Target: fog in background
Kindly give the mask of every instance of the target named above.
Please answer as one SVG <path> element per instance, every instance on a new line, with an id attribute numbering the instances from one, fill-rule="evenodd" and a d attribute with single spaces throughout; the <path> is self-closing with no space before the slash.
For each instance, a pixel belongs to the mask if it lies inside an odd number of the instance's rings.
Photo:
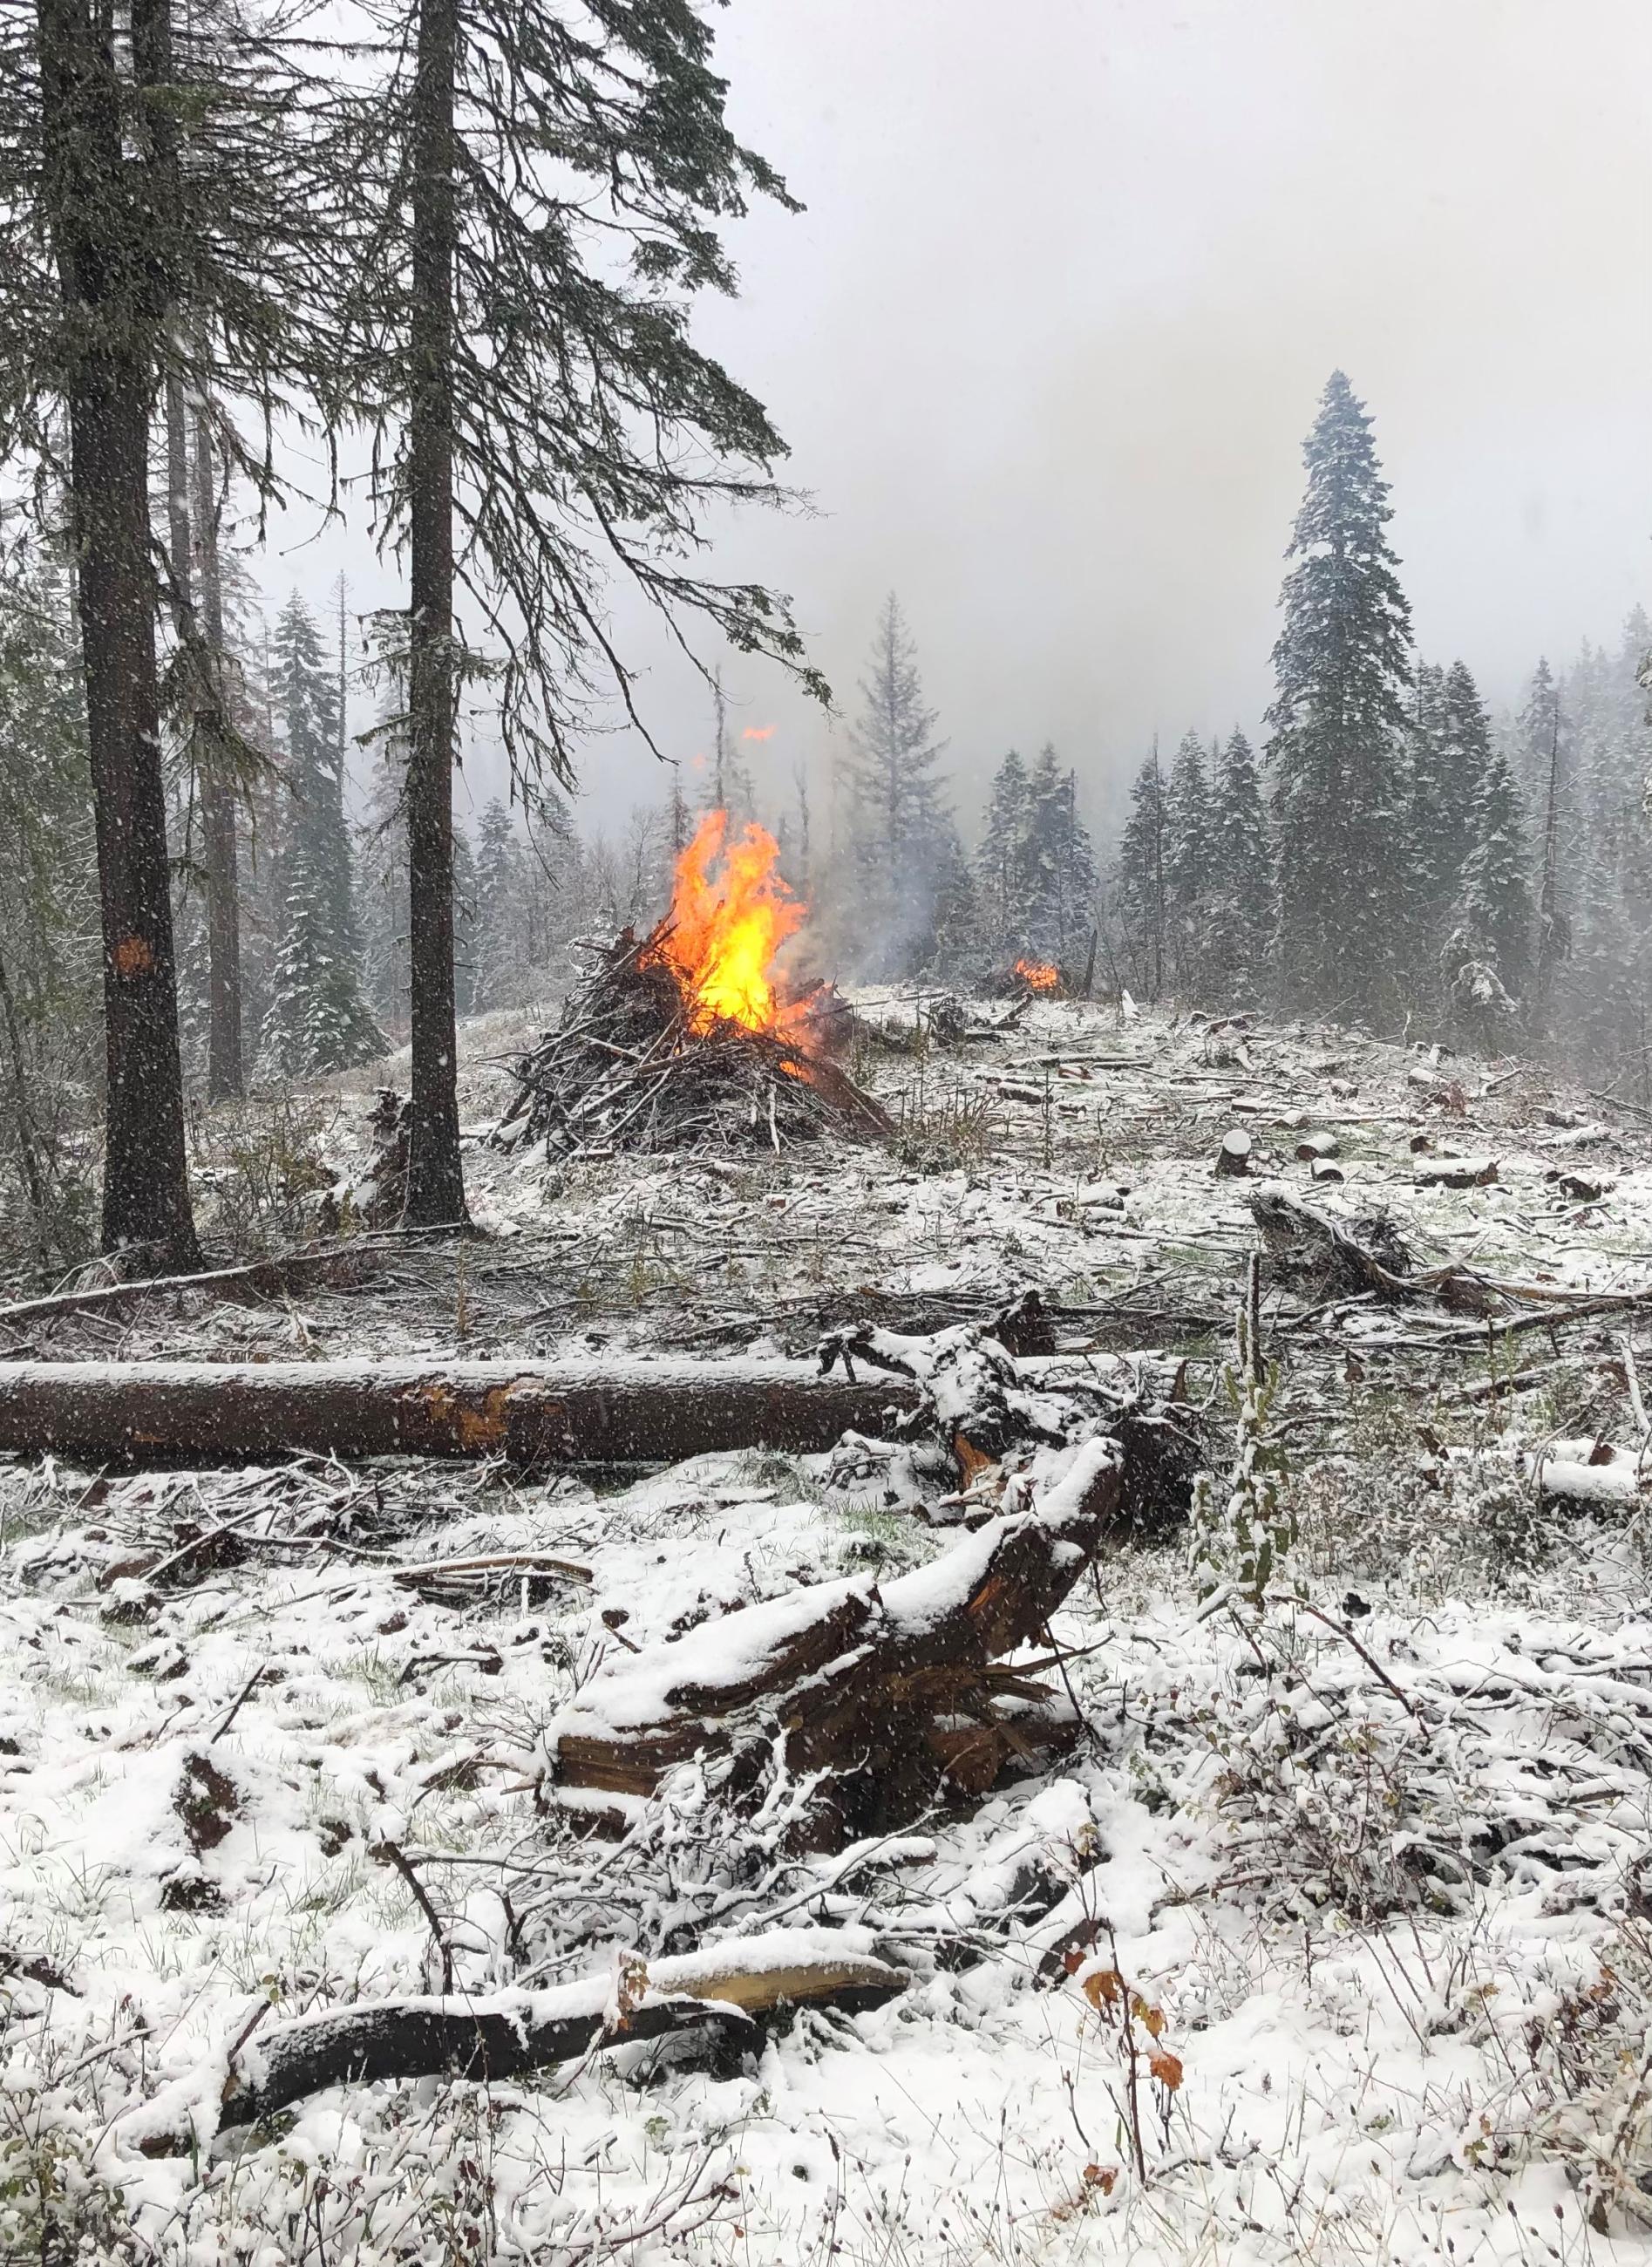
<path id="1" fill-rule="evenodd" d="M 1513 698 L 1540 650 L 1562 658 L 1651 595 L 1652 11 L 1633 0 L 735 0 L 715 18 L 735 128 L 778 165 L 808 213 L 762 210 L 732 233 L 743 297 L 703 309 L 698 335 L 768 406 L 793 449 L 786 477 L 814 496 L 814 517 L 748 513 L 717 527 L 716 569 L 786 588 L 847 716 L 883 592 L 902 596 L 969 820 L 1003 750 L 1056 739 L 1100 822 L 1151 736 L 1259 723 L 1303 440 L 1328 371 L 1341 363 L 1374 415 L 1422 655 L 1468 660 L 1493 706 Z M 771 668 L 730 658 L 733 731 L 775 730 L 744 746 L 763 801 L 780 803 L 800 759 L 822 771 L 836 728 Z M 618 589 L 613 623 L 626 650 L 651 663 L 641 698 L 663 748 L 690 765 L 710 746 L 710 700 Z M 295 511 L 260 575 L 277 599 L 296 578 L 318 605 L 341 563 L 361 605 L 397 593 L 362 537 L 320 536 Z M 625 735 L 592 738 L 581 787 L 588 824 L 665 791 L 660 768 Z M 485 741 L 467 759 L 468 799 L 479 804 L 503 777 Z"/>

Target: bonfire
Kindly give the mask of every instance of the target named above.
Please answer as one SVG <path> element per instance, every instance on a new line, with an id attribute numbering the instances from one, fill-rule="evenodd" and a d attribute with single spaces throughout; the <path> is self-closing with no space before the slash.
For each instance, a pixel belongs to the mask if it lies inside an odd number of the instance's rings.
<path id="1" fill-rule="evenodd" d="M 846 1008 L 830 984 L 791 982 L 779 965 L 782 950 L 800 930 L 808 913 L 779 874 L 778 845 L 763 827 L 750 823 L 731 840 L 727 813 L 710 812 L 676 862 L 671 907 L 645 938 L 626 928 L 614 940 L 580 945 L 593 965 L 567 1000 L 560 1021 L 514 1069 L 523 1089 L 505 1126 L 563 1156 L 703 1147 L 782 1147 L 834 1130 L 876 1139 L 891 1130 L 882 1110 L 852 1082 L 840 1060 L 852 1025 Z"/>

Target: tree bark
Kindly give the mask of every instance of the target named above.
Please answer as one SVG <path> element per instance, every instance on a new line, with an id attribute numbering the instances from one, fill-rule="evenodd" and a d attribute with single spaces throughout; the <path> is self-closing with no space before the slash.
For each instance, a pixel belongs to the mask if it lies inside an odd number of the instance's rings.
<path id="1" fill-rule="evenodd" d="M 457 172 L 455 114 L 459 0 L 420 0 L 413 106 L 411 378 L 408 442 L 410 536 L 409 730 L 406 802 L 410 886 L 411 1140 L 403 1221 L 408 1226 L 464 1225 L 467 1219 L 459 1146 L 454 953 L 452 767 L 455 752 L 453 383 Z"/>
<path id="2" fill-rule="evenodd" d="M 882 1430 L 890 1412 L 917 1406 L 917 1391 L 903 1381 L 823 1382 L 804 1363 L 710 1363 L 657 1359 L 625 1367 L 544 1367 L 504 1361 L 359 1363 L 0 1362 L 0 1449 L 139 1463 L 240 1461 L 300 1450 L 355 1457 L 396 1455 L 459 1457 L 501 1456 L 529 1468 L 572 1462 L 670 1463 L 708 1451 L 763 1447 L 794 1453 L 823 1451 L 849 1430 Z"/>
<path id="3" fill-rule="evenodd" d="M 143 1245 L 177 1266 L 191 1264 L 197 1250 L 187 1185 L 160 737 L 155 582 L 149 545 L 149 441 L 159 326 L 168 301 L 164 224 L 148 193 L 150 166 L 126 152 L 112 33 L 83 0 L 38 0 L 47 194 L 64 297 L 62 350 L 69 437 L 69 504 L 79 600 L 102 931 L 106 1086 L 102 1237 L 106 1250 Z M 134 63 L 142 77 L 160 45 L 155 7 L 133 8 Z"/>

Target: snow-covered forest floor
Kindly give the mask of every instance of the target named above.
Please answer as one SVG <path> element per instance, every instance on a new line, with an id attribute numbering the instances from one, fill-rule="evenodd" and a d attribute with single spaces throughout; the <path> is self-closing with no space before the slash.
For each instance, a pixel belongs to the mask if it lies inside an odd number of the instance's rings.
<path id="1" fill-rule="evenodd" d="M 508 2258 L 752 2263 L 1611 2261 L 1646 2256 L 1652 2205 L 1652 1525 L 1640 1500 L 1541 1502 L 1519 1454 L 1558 1439 L 1641 1443 L 1628 1311 L 1552 1300 L 1652 1287 L 1652 1120 L 1515 1064 L 1433 1057 L 1341 1034 L 1040 1001 L 1004 1037 L 860 1061 L 899 1129 L 895 1146 L 563 1163 L 490 1147 L 532 1018 L 486 1018 L 466 1031 L 467 1176 L 481 1240 L 376 1250 L 343 1276 L 234 1302 L 187 1295 L 18 1325 L 3 1351 L 72 1358 L 810 1352 L 822 1330 L 860 1318 L 911 1332 L 990 1318 L 1029 1284 L 1056 1310 L 1058 1349 L 1036 1375 L 1137 1378 L 1222 1440 L 1221 1378 L 1262 1178 L 1348 1218 L 1386 1212 L 1421 1270 L 1451 1261 L 1525 1288 L 1518 1331 L 1423 1299 L 1264 1302 L 1301 1603 L 1201 1614 L 1182 1535 L 1108 1552 L 1052 1625 L 1082 1736 L 1052 1764 L 904 1831 L 815 1857 L 787 1843 L 784 1786 L 757 1821 L 736 1822 L 714 1783 L 676 1781 L 620 1845 L 586 1840 L 533 1793 L 544 1728 L 603 1660 L 809 1581 L 919 1566 L 957 1538 L 824 1459 L 724 1454 L 656 1472 L 528 1478 L 484 1462 L 98 1473 L 50 1459 L 0 1462 L 0 2248 L 9 2256 L 345 2263 Z M 507 2086 L 420 2080 L 318 2094 L 281 2120 L 180 2155 L 144 2153 L 164 2104 L 210 2103 L 254 2021 L 417 1992 L 552 1985 L 774 1925 L 881 1951 L 912 1981 L 869 2014 L 800 2013 L 732 2043 L 628 2044 Z M 360 1175 L 370 1089 L 395 1064 L 199 1130 L 221 1234 L 252 1245 L 304 1185 Z M 1297 1148 L 1330 1134 L 1343 1181 L 1313 1183 Z M 1217 1178 L 1217 1144 L 1244 1128 L 1251 1175 Z M 530 1553 L 573 1571 L 439 1567 Z"/>

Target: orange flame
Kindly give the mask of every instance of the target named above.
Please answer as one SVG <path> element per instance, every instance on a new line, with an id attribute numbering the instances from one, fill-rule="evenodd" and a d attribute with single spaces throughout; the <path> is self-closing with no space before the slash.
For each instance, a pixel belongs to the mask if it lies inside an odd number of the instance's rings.
<path id="1" fill-rule="evenodd" d="M 677 859 L 671 910 L 648 946 L 647 957 L 669 965 L 688 1002 L 691 1030 L 704 1033 L 722 1018 L 757 1031 L 779 1031 L 786 1021 L 777 991 L 772 964 L 780 946 L 800 928 L 807 913 L 778 872 L 778 847 L 771 834 L 749 821 L 735 841 L 727 841 L 728 813 L 711 811 Z"/>
<path id="2" fill-rule="evenodd" d="M 1021 957 L 1015 962 L 1013 972 L 1034 992 L 1053 990 L 1059 983 L 1059 971 L 1054 965 L 1033 962 Z"/>

